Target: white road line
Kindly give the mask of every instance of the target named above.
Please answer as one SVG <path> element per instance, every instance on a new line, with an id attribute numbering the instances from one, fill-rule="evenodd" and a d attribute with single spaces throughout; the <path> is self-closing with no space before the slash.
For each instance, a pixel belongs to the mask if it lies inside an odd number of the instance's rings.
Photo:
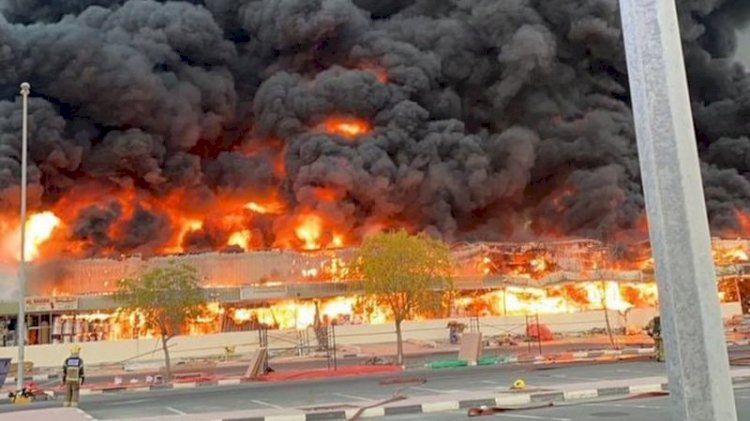
<path id="1" fill-rule="evenodd" d="M 576 376 L 572 376 L 561 374 L 550 374 L 549 377 L 563 379 L 578 380 L 597 381 L 601 381 L 604 380 L 600 378 L 584 377 Z"/>
<path id="2" fill-rule="evenodd" d="M 410 387 L 410 389 L 425 391 L 433 393 L 439 393 L 443 394 L 450 393 L 464 393 L 467 391 L 461 390 L 445 390 L 435 389 L 418 386 L 412 386 L 414 387 Z"/>
<path id="3" fill-rule="evenodd" d="M 500 384 L 496 381 L 488 380 L 483 380 L 482 383 L 490 384 L 495 385 Z"/>
<path id="4" fill-rule="evenodd" d="M 616 372 L 621 373 L 626 373 L 641 374 L 646 374 L 653 375 L 653 372 L 644 371 L 642 370 L 622 369 L 616 369 Z"/>
<path id="5" fill-rule="evenodd" d="M 165 407 L 167 410 L 178 415 L 186 415 L 188 414 L 184 412 L 171 407 Z"/>
<path id="6" fill-rule="evenodd" d="M 251 402 L 261 405 L 277 409 L 284 409 L 284 407 L 270 403 L 258 400 L 251 400 Z"/>
<path id="7" fill-rule="evenodd" d="M 528 415 L 516 414 L 496 414 L 497 416 L 502 417 L 516 418 L 527 419 L 539 420 L 550 421 L 573 421 L 569 418 L 561 418 L 541 416 Z"/>
<path id="8" fill-rule="evenodd" d="M 148 402 L 157 400 L 153 398 L 148 398 L 150 399 L 142 399 L 130 400 L 114 402 L 103 403 L 102 406 L 116 406 L 132 404 Z"/>
<path id="9" fill-rule="evenodd" d="M 589 403 L 587 404 L 582 404 L 582 406 L 610 407 L 632 408 L 643 409 L 667 409 L 667 407 L 660 406 L 656 405 L 640 405 L 628 404 L 606 403 Z"/>
<path id="10" fill-rule="evenodd" d="M 343 393 L 331 393 L 334 395 L 345 398 L 349 399 L 365 401 L 372 401 L 373 399 L 363 397 L 354 395 L 351 395 Z"/>
<path id="11" fill-rule="evenodd" d="M 95 418 L 84 411 L 80 409 L 77 409 L 77 412 L 85 417 L 90 420 L 95 421 Z"/>

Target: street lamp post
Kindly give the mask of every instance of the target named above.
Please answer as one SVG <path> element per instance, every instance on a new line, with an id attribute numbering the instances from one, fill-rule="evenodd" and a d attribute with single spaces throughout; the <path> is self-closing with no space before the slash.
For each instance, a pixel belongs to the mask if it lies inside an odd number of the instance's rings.
<path id="1" fill-rule="evenodd" d="M 26 279 L 26 230 L 27 184 L 27 172 L 28 160 L 27 156 L 28 142 L 28 96 L 30 92 L 30 84 L 25 82 L 20 85 L 22 98 L 22 134 L 21 157 L 21 192 L 20 215 L 21 228 L 20 231 L 20 253 L 19 276 L 19 312 L 16 327 L 18 342 L 17 385 L 17 391 L 21 391 L 24 386 L 24 364 L 25 326 L 25 301 Z"/>

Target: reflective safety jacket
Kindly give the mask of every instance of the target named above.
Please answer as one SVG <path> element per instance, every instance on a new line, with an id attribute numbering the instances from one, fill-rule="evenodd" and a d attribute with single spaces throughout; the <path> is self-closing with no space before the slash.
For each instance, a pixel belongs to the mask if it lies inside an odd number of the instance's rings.
<path id="1" fill-rule="evenodd" d="M 83 383 L 84 379 L 84 367 L 83 360 L 79 357 L 75 356 L 71 356 L 64 361 L 63 368 L 63 382 L 65 383 L 69 382 L 74 383 Z"/>

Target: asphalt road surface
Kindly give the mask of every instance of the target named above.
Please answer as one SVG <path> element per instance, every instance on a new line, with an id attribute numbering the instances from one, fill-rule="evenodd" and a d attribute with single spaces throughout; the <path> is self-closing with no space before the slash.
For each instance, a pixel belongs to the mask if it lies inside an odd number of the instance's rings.
<path id="1" fill-rule="evenodd" d="M 471 420 L 524 421 L 671 421 L 669 397 L 661 398 L 635 399 L 611 401 L 595 401 L 567 406 L 503 413 L 485 417 L 473 418 Z M 421 415 L 409 415 L 388 417 L 388 421 L 429 420 L 440 421 L 452 421 L 468 419 L 466 410 Z M 735 398 L 739 420 L 750 420 L 750 389 L 736 389 Z"/>
<path id="2" fill-rule="evenodd" d="M 412 371 L 403 373 L 363 377 L 276 383 L 252 383 L 235 386 L 115 394 L 87 396 L 82 397 L 81 409 L 93 417 L 100 420 L 169 415 L 272 408 L 305 408 L 334 403 L 355 405 L 360 401 L 385 400 L 404 385 L 380 385 L 380 379 L 399 377 L 423 377 L 427 383 L 415 386 L 408 386 L 401 394 L 412 397 L 448 393 L 478 391 L 489 391 L 512 384 L 515 379 L 521 377 L 531 386 L 548 386 L 561 384 L 664 375 L 665 371 L 664 365 L 648 361 L 599 364 L 580 364 L 561 367 L 527 366 L 472 367 L 455 369 Z M 32 404 L 28 408 L 60 405 L 59 402 Z M 0 406 L 0 413 L 19 409 L 10 405 Z"/>

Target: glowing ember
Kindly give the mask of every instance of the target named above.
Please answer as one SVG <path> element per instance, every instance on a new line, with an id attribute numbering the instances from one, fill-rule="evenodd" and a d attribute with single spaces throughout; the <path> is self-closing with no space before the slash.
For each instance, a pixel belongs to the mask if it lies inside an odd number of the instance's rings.
<path id="1" fill-rule="evenodd" d="M 250 241 L 252 237 L 250 230 L 243 230 L 238 232 L 233 233 L 229 238 L 227 244 L 229 246 L 237 246 L 241 248 L 246 251 L 250 250 L 249 249 Z"/>
<path id="2" fill-rule="evenodd" d="M 352 139 L 368 132 L 371 130 L 370 124 L 361 119 L 348 117 L 333 117 L 326 120 L 323 125 L 327 132 L 337 134 L 348 139 Z"/>
<path id="3" fill-rule="evenodd" d="M 44 242 L 50 238 L 55 228 L 59 226 L 61 222 L 59 218 L 53 213 L 48 211 L 31 215 L 26 222 L 26 233 L 25 256 L 27 260 L 35 260 L 39 255 L 39 248 Z"/>
<path id="4" fill-rule="evenodd" d="M 303 248 L 307 250 L 312 250 L 319 249 L 320 245 L 319 241 L 321 236 L 322 228 L 322 221 L 320 217 L 313 214 L 303 215 L 300 223 L 295 229 L 295 233 L 300 240 L 304 243 Z"/>
<path id="5" fill-rule="evenodd" d="M 333 238 L 330 247 L 337 248 L 343 247 L 344 243 L 343 237 L 341 235 L 335 234 L 334 233 Z"/>

